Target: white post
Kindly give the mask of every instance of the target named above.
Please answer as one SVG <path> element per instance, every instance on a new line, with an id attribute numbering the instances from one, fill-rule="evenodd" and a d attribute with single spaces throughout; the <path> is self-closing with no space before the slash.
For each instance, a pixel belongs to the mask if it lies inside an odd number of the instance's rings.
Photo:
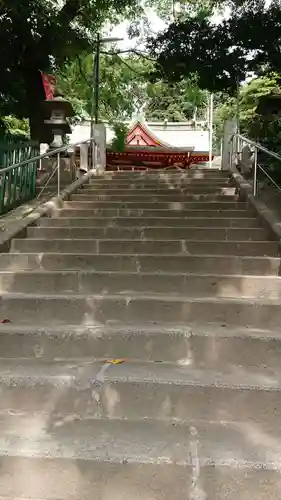
<path id="1" fill-rule="evenodd" d="M 80 170 L 87 172 L 89 169 L 88 161 L 89 155 L 89 147 L 88 143 L 85 143 L 80 145 Z"/>
<path id="2" fill-rule="evenodd" d="M 222 167 L 221 165 L 222 170 L 228 170 L 229 168 L 230 154 L 231 147 L 230 140 L 232 136 L 236 133 L 237 129 L 237 124 L 235 119 L 230 119 L 232 120 L 227 120 L 224 124 L 223 146 L 222 151 Z"/>
<path id="3" fill-rule="evenodd" d="M 212 146 L 213 138 L 213 94 L 210 94 L 209 107 L 209 166 L 211 169 L 212 163 L 212 154 L 213 150 Z"/>

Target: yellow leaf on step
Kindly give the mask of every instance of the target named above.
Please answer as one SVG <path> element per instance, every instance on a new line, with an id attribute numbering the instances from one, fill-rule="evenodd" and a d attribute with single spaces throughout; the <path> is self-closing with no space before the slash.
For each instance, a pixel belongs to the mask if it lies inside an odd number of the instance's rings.
<path id="1" fill-rule="evenodd" d="M 125 360 L 123 359 L 110 359 L 112 360 L 107 360 L 108 363 L 112 364 L 116 365 L 114 364 L 119 364 L 124 363 Z"/>

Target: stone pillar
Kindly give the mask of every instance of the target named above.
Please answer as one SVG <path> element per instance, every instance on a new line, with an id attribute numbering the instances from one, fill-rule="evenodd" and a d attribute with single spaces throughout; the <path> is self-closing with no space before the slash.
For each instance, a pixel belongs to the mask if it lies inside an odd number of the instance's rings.
<path id="1" fill-rule="evenodd" d="M 236 119 L 230 119 L 225 122 L 224 127 L 224 132 L 222 146 L 222 150 L 221 169 L 224 170 L 228 170 L 229 164 L 228 166 L 230 149 L 231 146 L 229 142 L 232 135 L 237 132 L 237 123 Z"/>
<path id="2" fill-rule="evenodd" d="M 94 127 L 94 138 L 96 142 L 97 146 L 96 159 L 96 165 L 99 171 L 104 171 L 106 167 L 106 128 L 104 124 L 100 123 L 101 124 L 95 124 Z"/>
<path id="3" fill-rule="evenodd" d="M 89 147 L 90 147 L 88 143 L 85 143 L 80 145 L 80 170 L 86 172 L 91 168 L 89 164 Z"/>

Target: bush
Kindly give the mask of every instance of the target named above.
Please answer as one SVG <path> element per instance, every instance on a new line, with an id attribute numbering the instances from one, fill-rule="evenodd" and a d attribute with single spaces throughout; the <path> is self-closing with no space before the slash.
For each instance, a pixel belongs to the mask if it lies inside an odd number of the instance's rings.
<path id="1" fill-rule="evenodd" d="M 111 149 L 114 151 L 119 152 L 123 152 L 125 148 L 126 143 L 126 139 L 128 131 L 128 129 L 126 125 L 122 123 L 114 123 L 113 128 L 115 135 L 111 143 Z"/>

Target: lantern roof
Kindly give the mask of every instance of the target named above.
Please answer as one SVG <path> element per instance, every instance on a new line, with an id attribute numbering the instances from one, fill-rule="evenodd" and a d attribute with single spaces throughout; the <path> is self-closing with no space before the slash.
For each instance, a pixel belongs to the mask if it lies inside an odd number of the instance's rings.
<path id="1" fill-rule="evenodd" d="M 281 111 L 281 95 L 276 94 L 276 95 L 272 94 L 271 95 L 263 96 L 259 98 L 259 100 L 258 105 L 256 109 L 256 113 L 264 115 L 275 115 L 280 113 Z"/>
<path id="2" fill-rule="evenodd" d="M 74 114 L 74 112 L 72 104 L 62 96 L 57 96 L 52 99 L 46 100 L 42 103 L 42 106 L 44 110 L 46 116 L 51 116 L 53 110 L 62 110 L 64 113 L 66 117 L 72 117 Z"/>

